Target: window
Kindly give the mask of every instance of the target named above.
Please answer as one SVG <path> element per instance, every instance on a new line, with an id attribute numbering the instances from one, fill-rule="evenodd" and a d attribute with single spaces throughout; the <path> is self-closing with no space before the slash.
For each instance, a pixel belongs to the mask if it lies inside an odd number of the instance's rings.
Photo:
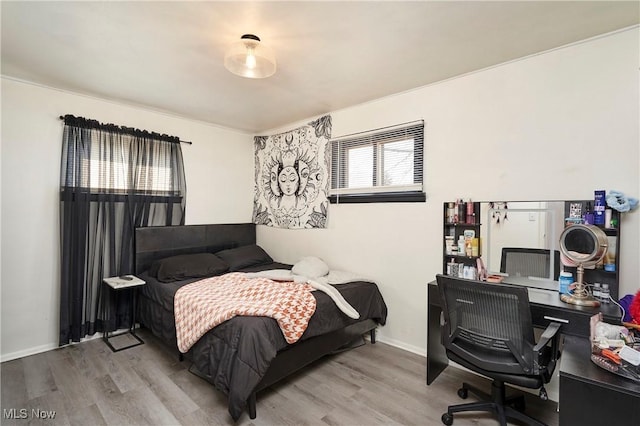
<path id="1" fill-rule="evenodd" d="M 424 122 L 420 121 L 347 136 L 332 141 L 332 181 L 330 199 L 331 203 L 376 202 L 416 202 L 425 201 L 426 197 L 423 191 L 423 156 Z"/>
<path id="2" fill-rule="evenodd" d="M 102 278 L 135 273 L 134 252 L 134 236 L 136 227 L 183 225 L 185 220 L 186 188 L 182 153 L 179 138 L 148 131 L 101 123 L 95 120 L 65 114 L 62 144 L 62 156 L 60 178 L 60 236 L 61 242 L 59 344 L 64 345 L 95 333 L 131 327 L 133 320 L 129 303 L 125 301 L 112 306 L 110 293 L 103 293 Z"/>
<path id="3" fill-rule="evenodd" d="M 181 159 L 178 161 L 176 152 L 179 148 L 179 143 L 173 141 L 140 137 L 126 132 L 108 135 L 107 130 L 93 129 L 70 129 L 66 132 L 74 145 L 79 139 L 84 141 L 69 149 L 67 149 L 64 160 L 68 165 L 66 173 L 62 178 L 62 191 L 79 191 L 91 194 L 94 199 L 97 194 L 103 194 L 154 197 L 172 197 L 177 199 L 181 197 L 179 176 L 183 173 Z"/>
<path id="4" fill-rule="evenodd" d="M 146 155 L 157 160 L 162 155 L 167 155 L 169 151 L 150 146 L 144 147 L 142 152 L 133 148 L 133 141 L 120 145 L 121 151 L 112 147 L 101 145 L 95 138 L 91 143 L 91 148 L 89 156 L 81 159 L 82 165 L 82 175 L 80 181 L 82 187 L 90 188 L 92 193 L 108 192 L 112 193 L 123 192 L 153 194 L 171 194 L 175 183 L 173 178 L 174 172 L 170 159 L 162 159 L 151 165 L 148 160 L 142 160 L 134 158 L 133 151 L 139 156 Z M 157 144 L 171 144 L 171 142 L 158 141 Z M 127 140 L 126 134 L 123 139 Z"/>

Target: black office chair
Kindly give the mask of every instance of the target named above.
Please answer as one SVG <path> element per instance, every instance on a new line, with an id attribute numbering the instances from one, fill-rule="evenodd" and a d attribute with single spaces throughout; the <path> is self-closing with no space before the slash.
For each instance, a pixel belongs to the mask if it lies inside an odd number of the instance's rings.
<path id="1" fill-rule="evenodd" d="M 550 250 L 544 249 L 525 248 L 517 247 L 504 247 L 501 256 L 500 272 L 506 273 L 511 276 L 515 276 L 549 278 L 549 262 Z M 558 280 L 560 269 L 560 254 L 558 250 L 554 250 L 554 270 L 553 279 Z"/>
<path id="2" fill-rule="evenodd" d="M 501 425 L 506 425 L 506 418 L 517 419 L 532 425 L 544 424 L 524 414 L 524 395 L 506 398 L 505 383 L 540 390 L 540 398 L 547 399 L 543 384 L 550 381 L 558 356 L 560 324 L 551 322 L 537 344 L 535 343 L 527 289 L 519 286 L 481 282 L 437 274 L 437 281 L 443 305 L 444 321 L 442 328 L 442 341 L 449 359 L 471 370 L 493 379 L 490 395 L 467 383 L 463 383 L 457 394 L 464 400 L 470 391 L 485 401 L 450 406 L 441 419 L 445 425 L 452 425 L 454 413 L 466 411 L 491 411 L 497 414 Z"/>

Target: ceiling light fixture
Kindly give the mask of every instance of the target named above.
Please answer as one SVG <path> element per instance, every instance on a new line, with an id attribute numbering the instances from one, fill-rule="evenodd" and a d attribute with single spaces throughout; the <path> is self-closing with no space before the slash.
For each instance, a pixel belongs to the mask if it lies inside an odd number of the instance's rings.
<path id="1" fill-rule="evenodd" d="M 237 75 L 248 78 L 265 78 L 274 74 L 276 69 L 276 61 L 272 50 L 260 42 L 260 38 L 252 34 L 246 34 L 241 37 L 240 42 L 236 42 L 230 46 L 225 55 L 224 62 L 225 67 L 231 72 Z"/>

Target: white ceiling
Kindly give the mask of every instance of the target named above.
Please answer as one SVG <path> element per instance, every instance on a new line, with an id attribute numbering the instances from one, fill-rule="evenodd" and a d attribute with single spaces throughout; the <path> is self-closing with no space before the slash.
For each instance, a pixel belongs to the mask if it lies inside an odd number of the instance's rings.
<path id="1" fill-rule="evenodd" d="M 118 2 L 17 2 L 1 1 L 2 75 L 53 87 L 150 108 L 253 133 L 266 130 L 442 80 L 640 23 L 639 1 L 565 1 L 501 2 L 469 1 L 305 2 L 301 1 L 279 2 Z M 255 33 L 276 52 L 278 67 L 275 76 L 260 80 L 243 79 L 226 71 L 223 65 L 225 47 L 246 33 Z"/>

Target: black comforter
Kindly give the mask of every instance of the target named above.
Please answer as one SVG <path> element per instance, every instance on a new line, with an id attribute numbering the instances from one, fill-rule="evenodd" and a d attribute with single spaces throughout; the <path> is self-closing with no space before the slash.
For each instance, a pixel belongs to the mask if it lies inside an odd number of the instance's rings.
<path id="1" fill-rule="evenodd" d="M 190 349 L 188 356 L 200 373 L 228 396 L 229 402 L 229 411 L 234 420 L 238 419 L 246 407 L 247 400 L 261 380 L 278 352 L 289 347 L 275 319 L 264 317 L 238 316 L 217 326 L 206 334 Z M 144 273 L 139 276 L 148 283 L 141 290 L 140 312 L 143 324 L 151 328 L 154 333 L 175 344 L 175 324 L 173 318 L 173 297 L 178 288 L 197 280 L 193 279 L 169 283 L 162 283 Z M 387 308 L 376 284 L 358 281 L 334 286 L 360 314 L 360 320 L 372 319 L 382 325 L 386 322 Z M 317 306 L 307 328 L 300 341 L 343 328 L 358 321 L 349 318 L 339 310 L 331 298 L 321 291 L 313 291 Z M 274 264 L 260 267 L 260 269 L 281 269 L 284 265 Z"/>

